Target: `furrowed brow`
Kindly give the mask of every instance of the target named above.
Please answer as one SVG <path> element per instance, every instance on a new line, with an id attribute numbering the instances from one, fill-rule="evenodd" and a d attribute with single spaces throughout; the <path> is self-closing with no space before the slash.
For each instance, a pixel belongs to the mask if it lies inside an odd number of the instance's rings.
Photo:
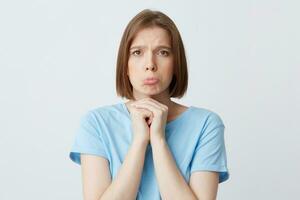
<path id="1" fill-rule="evenodd" d="M 166 49 L 170 50 L 173 49 L 169 46 L 164 45 L 160 45 L 155 48 L 157 49 Z"/>
<path id="2" fill-rule="evenodd" d="M 145 46 L 137 45 L 139 46 L 134 46 L 130 47 L 130 51 L 132 49 L 141 49 L 145 48 Z"/>
<path id="3" fill-rule="evenodd" d="M 155 48 L 156 49 L 162 49 L 162 48 L 170 50 L 173 49 L 169 46 L 165 45 L 160 45 Z M 136 45 L 138 46 L 134 46 L 130 47 L 130 50 L 135 49 L 143 49 L 147 47 L 140 45 Z"/>

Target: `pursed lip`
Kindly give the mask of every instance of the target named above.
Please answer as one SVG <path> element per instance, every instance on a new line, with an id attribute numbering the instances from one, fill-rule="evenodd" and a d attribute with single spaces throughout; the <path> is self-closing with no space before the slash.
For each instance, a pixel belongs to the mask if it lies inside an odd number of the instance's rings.
<path id="1" fill-rule="evenodd" d="M 144 81 L 144 84 L 155 84 L 160 80 L 158 78 L 152 77 L 148 77 L 150 78 L 146 78 Z"/>

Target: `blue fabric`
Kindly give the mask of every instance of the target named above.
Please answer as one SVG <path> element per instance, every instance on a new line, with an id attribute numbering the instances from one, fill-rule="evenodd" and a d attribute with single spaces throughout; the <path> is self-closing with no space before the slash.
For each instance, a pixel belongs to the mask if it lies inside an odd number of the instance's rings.
<path id="1" fill-rule="evenodd" d="M 173 120 L 167 123 L 165 129 L 166 141 L 179 169 L 188 184 L 192 172 L 199 171 L 215 171 L 219 173 L 219 183 L 226 181 L 229 177 L 226 154 L 224 136 L 224 125 L 219 115 L 210 110 L 193 106 L 190 107 Z M 110 172 L 113 179 L 114 179 L 127 153 L 132 141 L 132 132 L 130 114 L 124 102 L 115 104 L 107 105 L 92 109 L 82 116 L 73 146 L 69 155 L 72 160 L 80 165 L 80 153 L 90 154 L 105 157 L 109 162 Z M 149 144 L 146 151 L 144 166 L 137 198 L 139 200 L 150 200 L 160 199 L 159 189 L 155 175 L 151 144 Z"/>

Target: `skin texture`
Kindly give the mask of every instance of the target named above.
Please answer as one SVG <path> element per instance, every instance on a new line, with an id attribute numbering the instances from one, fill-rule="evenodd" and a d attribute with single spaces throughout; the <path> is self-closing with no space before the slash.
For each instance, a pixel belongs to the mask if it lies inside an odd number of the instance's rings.
<path id="1" fill-rule="evenodd" d="M 176 164 L 165 139 L 165 129 L 166 123 L 174 119 L 188 108 L 170 100 L 168 87 L 171 82 L 173 74 L 173 57 L 169 35 L 164 29 L 157 27 L 151 27 L 140 30 L 134 39 L 131 45 L 127 74 L 133 87 L 134 100 L 129 100 L 125 104 L 130 113 L 133 129 L 133 140 L 125 159 L 114 180 L 111 180 L 108 161 L 101 157 L 89 155 L 81 155 L 84 200 L 115 199 L 136 199 L 144 162 L 146 147 L 150 143 L 152 147 L 154 166 L 160 192 L 162 199 L 180 200 L 185 199 L 216 200 L 218 185 L 218 173 L 210 171 L 198 171 L 191 174 L 189 183 L 187 183 L 177 167 Z M 154 85 L 145 85 L 143 80 L 149 77 L 155 77 L 159 79 L 158 83 Z"/>

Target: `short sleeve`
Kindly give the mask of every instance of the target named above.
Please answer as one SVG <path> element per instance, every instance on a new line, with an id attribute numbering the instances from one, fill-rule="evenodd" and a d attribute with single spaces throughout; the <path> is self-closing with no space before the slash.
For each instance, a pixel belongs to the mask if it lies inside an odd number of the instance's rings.
<path id="1" fill-rule="evenodd" d="M 80 153 L 89 154 L 105 157 L 104 158 L 108 159 L 107 153 L 106 153 L 104 144 L 100 133 L 101 133 L 99 129 L 99 124 L 97 124 L 97 120 L 92 112 L 93 111 L 88 111 L 80 120 L 80 125 L 77 131 L 75 138 L 75 140 L 71 149 L 69 156 L 71 160 L 80 165 L 81 164 L 80 159 Z"/>
<path id="2" fill-rule="evenodd" d="M 200 138 L 196 146 L 193 157 L 191 163 L 191 173 L 195 171 L 214 171 L 219 173 L 219 183 L 226 181 L 229 177 L 229 174 L 227 166 L 227 161 L 225 145 L 224 136 L 224 131 L 225 127 L 220 117 L 216 113 L 212 113 L 208 118 L 201 133 Z"/>

